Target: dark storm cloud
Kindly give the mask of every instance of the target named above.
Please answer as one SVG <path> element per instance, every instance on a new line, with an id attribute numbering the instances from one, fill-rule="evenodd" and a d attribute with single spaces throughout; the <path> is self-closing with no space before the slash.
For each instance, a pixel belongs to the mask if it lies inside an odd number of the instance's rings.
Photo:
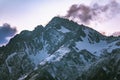
<path id="1" fill-rule="evenodd" d="M 4 44 L 5 43 L 9 41 L 6 39 L 6 38 L 14 36 L 17 31 L 16 28 L 12 28 L 9 24 L 5 23 L 5 24 L 2 25 L 4 26 L 0 26 L 0 44 Z"/>
<path id="2" fill-rule="evenodd" d="M 95 3 L 91 6 L 87 6 L 83 4 L 77 5 L 79 4 L 76 4 L 72 5 L 68 11 L 66 16 L 64 17 L 75 20 L 76 19 L 78 19 L 81 23 L 90 24 L 88 23 L 92 20 L 98 20 L 99 22 L 99 19 L 103 19 L 101 20 L 105 19 L 109 19 L 116 15 L 120 13 L 120 5 L 116 0 L 112 0 L 107 4 L 103 5 L 97 4 L 99 3 Z"/>

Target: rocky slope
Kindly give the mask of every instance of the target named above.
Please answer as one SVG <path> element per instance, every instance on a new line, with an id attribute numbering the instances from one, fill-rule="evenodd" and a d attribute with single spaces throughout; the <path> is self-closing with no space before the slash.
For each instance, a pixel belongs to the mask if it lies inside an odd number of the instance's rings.
<path id="1" fill-rule="evenodd" d="M 113 79 L 118 80 L 119 71 L 120 69 L 119 64 L 120 60 L 120 37 L 107 37 L 102 35 L 98 32 L 94 30 L 83 25 L 78 25 L 78 24 L 63 18 L 55 17 L 44 27 L 40 26 L 36 26 L 35 30 L 31 31 L 27 31 L 27 30 L 23 31 L 10 40 L 10 41 L 7 45 L 0 48 L 0 80 L 52 80 L 104 80 L 108 78 L 111 80 Z M 116 76 L 111 77 L 110 74 L 114 74 Z"/>

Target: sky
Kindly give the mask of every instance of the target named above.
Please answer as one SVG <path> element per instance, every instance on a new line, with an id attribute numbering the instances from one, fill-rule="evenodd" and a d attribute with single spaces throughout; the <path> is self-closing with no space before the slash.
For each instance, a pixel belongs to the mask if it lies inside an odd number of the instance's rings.
<path id="1" fill-rule="evenodd" d="M 33 30 L 37 25 L 41 25 L 45 26 L 54 16 L 64 16 L 69 19 L 72 19 L 80 24 L 84 24 L 91 27 L 96 30 L 101 32 L 105 32 L 108 35 L 112 34 L 112 33 L 120 31 L 119 23 L 120 19 L 120 0 L 0 0 L 0 43 L 1 45 L 9 41 L 10 37 L 13 37 L 16 33 L 20 33 L 23 30 Z M 76 11 L 71 13 L 72 9 L 71 10 L 72 5 L 76 5 L 77 7 L 73 9 L 76 9 Z M 88 12 L 91 14 L 86 14 Z M 102 10 L 105 9 L 105 11 Z M 92 14 L 95 13 L 95 15 Z M 76 15 L 72 15 L 75 14 L 77 14 Z M 76 16 L 79 15 L 79 19 L 78 16 Z M 75 17 L 74 19 L 72 18 Z M 6 31 L 3 30 L 5 29 Z M 115 5 L 114 3 L 115 1 Z M 96 5 L 97 3 L 97 7 Z"/>

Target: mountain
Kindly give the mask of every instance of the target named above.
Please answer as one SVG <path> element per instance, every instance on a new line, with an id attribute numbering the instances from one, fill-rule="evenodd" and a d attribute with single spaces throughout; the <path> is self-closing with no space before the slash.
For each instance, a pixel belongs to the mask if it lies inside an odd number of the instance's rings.
<path id="1" fill-rule="evenodd" d="M 112 35 L 117 37 L 120 36 L 120 32 L 114 32 Z"/>
<path id="2" fill-rule="evenodd" d="M 29 31 L 25 30 L 18 34 L 13 38 L 10 41 L 7 45 L 0 48 L 0 80 L 109 80 L 119 80 L 120 72 L 120 37 L 115 37 L 111 36 L 107 37 L 92 29 L 83 25 L 79 25 L 76 23 L 72 21 L 58 17 L 55 17 L 44 27 L 40 25 L 36 27 L 33 31 Z"/>

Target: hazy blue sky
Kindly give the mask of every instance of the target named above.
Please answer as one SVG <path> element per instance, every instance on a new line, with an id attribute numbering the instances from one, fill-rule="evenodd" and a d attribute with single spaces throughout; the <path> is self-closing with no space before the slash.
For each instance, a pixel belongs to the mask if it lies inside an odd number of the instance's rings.
<path id="1" fill-rule="evenodd" d="M 109 3 L 111 1 L 116 1 L 114 0 L 0 0 L 0 29 L 1 29 L 5 26 L 2 24 L 7 23 L 11 25 L 12 26 L 11 30 L 19 31 L 18 32 L 18 33 L 22 30 L 28 29 L 26 30 L 33 30 L 37 25 L 41 25 L 40 24 L 45 26 L 53 17 L 58 15 L 63 16 L 64 16 L 68 13 L 67 12 L 72 4 L 83 4 L 89 6 L 90 6 L 95 3 L 97 3 L 103 5 Z M 110 34 L 116 31 L 120 31 L 119 20 L 120 22 L 120 13 L 118 12 L 118 13 L 114 15 L 113 12 L 111 18 L 106 19 L 106 17 L 104 21 L 104 18 L 97 19 L 91 22 L 88 26 L 89 26 L 99 31 L 102 31 L 108 33 L 106 34 Z M 115 9 L 117 10 L 115 11 L 120 11 L 120 5 L 119 8 Z M 117 2 L 120 2 L 120 0 L 116 0 Z M 12 27 L 16 26 L 16 29 Z M 98 17 L 99 18 L 101 15 Z M 114 7 L 114 5 L 112 6 Z M 114 9 L 116 8 L 112 8 Z M 10 37 L 9 35 L 8 37 Z"/>

